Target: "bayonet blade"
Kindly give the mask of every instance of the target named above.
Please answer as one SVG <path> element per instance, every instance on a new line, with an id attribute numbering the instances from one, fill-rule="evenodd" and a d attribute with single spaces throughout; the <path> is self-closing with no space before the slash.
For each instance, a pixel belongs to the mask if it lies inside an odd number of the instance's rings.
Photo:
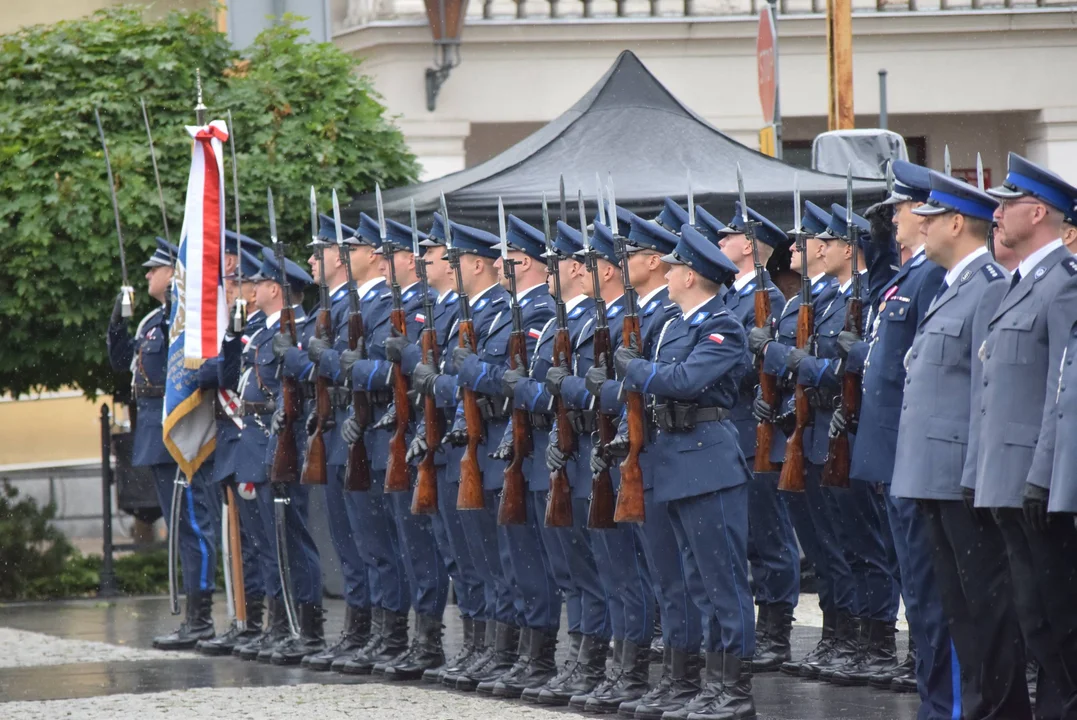
<path id="1" fill-rule="evenodd" d="M 737 170 L 737 178 L 739 197 L 741 208 L 741 218 L 746 230 L 748 226 L 748 208 L 741 166 L 739 161 L 736 166 Z"/>
<path id="2" fill-rule="evenodd" d="M 560 179 L 560 220 L 567 223 L 568 221 L 565 187 L 563 174 L 561 174 Z"/>
<path id="3" fill-rule="evenodd" d="M 159 204 L 162 216 L 162 222 L 166 241 L 171 243 L 162 185 L 161 184 L 152 133 L 144 98 L 140 97 L 140 102 L 147 134 L 151 160 L 158 192 Z M 171 247 L 169 253 L 171 259 Z"/>
<path id="4" fill-rule="evenodd" d="M 696 218 L 694 198 L 694 193 L 691 172 L 690 168 L 687 172 L 687 200 L 688 208 L 689 224 L 695 226 L 696 222 Z"/>
<path id="5" fill-rule="evenodd" d="M 125 288 L 129 285 L 128 281 L 124 245 L 117 199 L 107 144 L 97 106 L 94 111 L 105 160 L 111 200 L 113 208 L 118 241 L 119 252 L 121 263 L 122 281 Z"/>
<path id="6" fill-rule="evenodd" d="M 543 225 L 547 252 L 552 255 L 553 251 L 552 239 L 549 212 L 546 194 L 542 193 L 542 209 Z M 562 191 L 563 189 L 563 178 L 562 180 Z"/>
<path id="7" fill-rule="evenodd" d="M 446 199 L 443 190 L 440 194 L 440 205 L 441 213 L 443 218 L 446 247 L 447 250 L 452 250 L 452 239 L 451 224 L 449 219 Z"/>
<path id="8" fill-rule="evenodd" d="M 607 193 L 610 206 L 608 212 L 610 222 L 609 226 L 614 236 L 620 235 L 619 230 L 615 192 L 612 178 L 612 174 L 608 174 L 607 181 Z"/>
<path id="9" fill-rule="evenodd" d="M 338 246 L 343 246 L 343 235 L 340 214 L 340 210 L 337 193 L 335 187 L 332 190 L 332 197 L 333 215 L 336 240 Z"/>
<path id="10" fill-rule="evenodd" d="M 267 188 L 267 201 L 269 218 L 270 234 L 271 243 L 276 246 L 278 242 L 277 235 L 277 229 L 275 213 L 274 196 L 271 188 Z"/>
<path id="11" fill-rule="evenodd" d="M 503 202 L 499 195 L 498 202 L 498 211 L 499 233 L 501 245 L 500 249 L 502 260 L 507 262 L 508 258 L 508 248 L 506 222 Z"/>
<path id="12" fill-rule="evenodd" d="M 985 183 L 984 172 L 981 153 L 977 152 L 976 168 L 977 186 L 981 192 L 985 191 Z"/>
<path id="13" fill-rule="evenodd" d="M 950 153 L 949 149 L 948 144 L 944 146 L 944 174 L 951 177 L 952 171 Z"/>
<path id="14" fill-rule="evenodd" d="M 235 230 L 237 237 L 237 256 L 241 248 L 239 236 L 241 235 L 240 224 L 240 203 L 238 181 L 238 169 L 236 159 L 235 146 L 234 139 L 235 135 L 233 118 L 230 108 L 227 112 L 229 141 L 232 164 L 233 188 L 235 220 Z M 237 271 L 242 281 L 242 263 L 237 263 Z"/>
<path id="15" fill-rule="evenodd" d="M 578 209 L 580 229 L 585 254 L 590 252 L 590 241 L 587 230 L 587 224 L 585 208 L 582 192 L 582 190 L 578 190 Z"/>
<path id="16" fill-rule="evenodd" d="M 379 233 L 380 239 L 384 245 L 387 237 L 387 231 L 382 196 L 380 188 L 380 183 L 376 183 L 375 190 L 376 197 L 377 217 L 379 228 Z"/>
<path id="17" fill-rule="evenodd" d="M 853 224 L 852 219 L 853 209 L 853 187 L 851 165 L 850 163 L 847 168 L 846 206 L 847 233 L 850 244 L 854 243 Z"/>
<path id="18" fill-rule="evenodd" d="M 417 214 L 415 206 L 414 198 L 410 198 L 410 220 L 412 233 L 413 249 L 414 256 L 418 259 L 420 255 L 419 238 L 417 224 Z"/>
<path id="19" fill-rule="evenodd" d="M 604 202 L 603 190 L 599 174 L 596 172 L 595 176 L 597 189 L 597 217 L 599 222 L 605 225 L 606 223 L 606 216 Z"/>
<path id="20" fill-rule="evenodd" d="M 316 243 L 318 240 L 319 229 L 318 224 L 318 214 L 315 187 L 312 184 L 310 191 L 310 205 L 311 233 L 312 241 Z"/>
<path id="21" fill-rule="evenodd" d="M 794 172 L 793 184 L 794 194 L 794 232 L 798 235 L 802 233 L 801 198 L 799 188 L 799 172 Z"/>

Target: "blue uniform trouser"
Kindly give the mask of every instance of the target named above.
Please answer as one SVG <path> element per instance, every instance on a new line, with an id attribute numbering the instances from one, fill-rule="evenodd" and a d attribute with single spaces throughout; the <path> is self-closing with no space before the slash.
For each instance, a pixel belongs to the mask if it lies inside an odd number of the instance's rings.
<path id="1" fill-rule="evenodd" d="M 789 517 L 806 560 L 815 572 L 819 607 L 825 612 L 830 612 L 836 609 L 833 599 L 831 586 L 828 580 L 826 562 L 818 533 L 813 520 L 812 512 L 809 508 L 809 499 L 806 491 L 802 492 L 783 492 Z"/>
<path id="2" fill-rule="evenodd" d="M 449 575 L 452 581 L 460 616 L 473 619 L 485 617 L 485 597 L 483 584 L 475 565 L 475 561 L 468 550 L 467 542 L 456 505 L 458 493 L 458 483 L 450 481 L 444 465 L 437 468 L 438 494 L 438 513 L 432 517 L 433 530 Z"/>
<path id="3" fill-rule="evenodd" d="M 643 524 L 633 526 L 638 542 L 642 545 L 652 577 L 655 595 L 661 611 L 663 639 L 665 646 L 690 653 L 698 653 L 701 646 L 703 629 L 701 612 L 692 599 L 688 587 L 688 577 L 671 520 L 668 503 L 655 503 L 653 490 L 647 489 L 644 494 L 645 520 Z"/>
<path id="4" fill-rule="evenodd" d="M 412 491 L 388 493 L 388 501 L 398 534 L 398 544 L 403 555 L 411 590 L 412 605 L 416 613 L 442 619 L 446 605 L 449 581 L 447 570 L 436 541 L 430 515 L 413 515 L 410 510 Z"/>
<path id="5" fill-rule="evenodd" d="M 482 509 L 461 511 L 459 515 L 467 542 L 468 550 L 475 562 L 476 569 L 483 582 L 485 597 L 485 616 L 479 619 L 497 621 L 518 627 L 522 626 L 522 617 L 515 604 L 515 591 L 501 564 L 498 544 L 496 515 L 499 502 L 499 490 L 484 490 L 484 505 Z"/>
<path id="6" fill-rule="evenodd" d="M 538 530 L 551 573 L 565 605 L 568 633 L 583 633 L 582 602 L 582 593 L 573 581 L 569 560 L 558 536 L 560 528 L 550 528 L 545 525 L 545 517 L 547 506 L 547 490 L 529 492 L 534 506 Z"/>
<path id="7" fill-rule="evenodd" d="M 515 601 L 523 622 L 521 627 L 556 632 L 560 625 L 561 609 L 561 595 L 542 541 L 539 525 L 545 518 L 538 515 L 533 493 L 525 492 L 524 500 L 525 504 L 526 522 L 521 525 L 498 525 L 497 530 L 498 546 L 502 566 L 506 576 L 513 578 L 516 589 Z"/>
<path id="8" fill-rule="evenodd" d="M 263 560 L 263 555 L 266 551 L 266 541 L 258 507 L 256 494 L 250 499 L 243 498 L 235 481 L 235 476 L 231 475 L 221 482 L 220 491 L 223 497 L 226 484 L 232 487 L 232 496 L 236 502 L 239 519 L 244 591 L 248 600 L 262 598 L 266 595 Z M 228 542 L 225 537 L 222 542 Z M 252 490 L 254 485 L 249 486 Z"/>
<path id="9" fill-rule="evenodd" d="M 846 559 L 838 529 L 843 520 L 837 513 L 829 497 L 832 491 L 821 487 L 822 466 L 805 462 L 805 486 L 803 508 L 809 519 L 812 532 L 801 535 L 798 525 L 798 534 L 803 544 L 803 538 L 813 534 L 816 541 L 817 557 L 809 556 L 816 568 L 817 574 L 820 578 L 820 606 L 825 610 L 829 609 L 846 612 L 855 616 L 858 612 L 856 591 L 851 567 Z M 805 546 L 805 553 L 809 552 L 809 546 Z M 794 511 L 794 519 L 799 515 Z"/>
<path id="10" fill-rule="evenodd" d="M 213 480 L 213 462 L 206 462 L 182 490 L 180 496 L 181 505 L 178 548 L 183 579 L 183 590 L 185 594 L 214 591 L 217 562 L 217 546 L 221 517 L 221 500 L 218 486 Z M 177 465 L 169 463 L 152 466 L 160 505 L 167 524 L 171 516 L 174 482 L 177 476 Z"/>
<path id="11" fill-rule="evenodd" d="M 652 640 L 655 621 L 655 600 L 652 582 L 642 544 L 630 524 L 620 524 L 613 529 L 592 530 L 592 537 L 597 538 L 599 562 L 608 564 L 607 581 L 612 584 L 606 588 L 609 596 L 617 596 L 623 609 L 624 619 L 624 639 L 640 646 L 648 646 Z"/>
<path id="12" fill-rule="evenodd" d="M 400 551 L 397 530 L 389 509 L 389 502 L 384 491 L 384 471 L 371 471 L 371 488 L 364 492 L 344 492 L 352 533 L 358 540 L 358 546 L 362 557 L 370 570 L 371 605 L 397 613 L 405 614 L 409 611 L 411 594 L 404 560 Z"/>
<path id="13" fill-rule="evenodd" d="M 777 488 L 779 473 L 761 473 L 754 475 L 749 485 L 749 534 L 748 555 L 754 583 L 756 604 L 763 605 L 785 603 L 796 607 L 800 592 L 800 573 L 799 550 L 793 527 L 783 498 Z"/>
<path id="14" fill-rule="evenodd" d="M 307 524 L 309 501 L 309 488 L 296 484 L 286 484 L 275 487 L 270 482 L 257 485 L 256 495 L 266 536 L 272 547 L 274 568 L 277 572 L 277 579 L 271 594 L 280 598 L 281 588 L 276 542 L 275 495 L 280 493 L 290 501 L 286 503 L 284 516 L 288 558 L 295 602 L 300 603 L 320 604 L 322 600 L 322 577 L 318 549 L 311 535 Z"/>
<path id="15" fill-rule="evenodd" d="M 748 579 L 747 554 L 748 514 L 748 484 L 741 485 L 697 496 L 672 501 L 668 503 L 675 536 L 684 556 L 686 571 L 690 578 L 688 587 L 693 599 L 705 618 L 711 618 L 713 623 L 705 639 L 706 652 L 726 652 L 744 659 L 751 658 L 755 651 L 754 610 Z"/>
<path id="16" fill-rule="evenodd" d="M 328 466 L 328 482 L 324 487 L 326 508 L 329 531 L 333 546 L 341 567 L 344 598 L 348 606 L 358 608 L 371 608 L 371 580 L 376 578 L 370 571 L 360 552 L 357 540 L 358 536 L 353 533 L 346 503 L 344 485 L 346 468 L 341 466 Z"/>
<path id="17" fill-rule="evenodd" d="M 567 564 L 570 580 L 579 596 L 580 615 L 579 630 L 582 634 L 606 640 L 612 636 L 612 625 L 607 606 L 608 601 L 593 547 L 591 532 L 586 527 L 589 501 L 585 498 L 572 498 L 572 527 L 544 529 L 560 546 L 560 552 Z"/>
<path id="18" fill-rule="evenodd" d="M 917 654 L 916 666 L 917 686 L 921 699 L 918 720 L 948 720 L 961 717 L 961 691 L 959 662 L 952 646 L 948 625 L 935 579 L 932 541 L 926 520 L 921 514 L 915 500 L 893 497 L 887 493 L 885 497 L 888 518 L 902 577 L 902 589 L 910 635 L 916 646 Z"/>
<path id="19" fill-rule="evenodd" d="M 853 479 L 848 488 L 824 488 L 830 503 L 841 548 L 852 573 L 855 596 L 852 613 L 857 617 L 894 623 L 897 615 L 899 589 L 896 585 L 886 539 L 883 533 L 885 518 L 881 495 L 877 492 L 874 484 Z"/>

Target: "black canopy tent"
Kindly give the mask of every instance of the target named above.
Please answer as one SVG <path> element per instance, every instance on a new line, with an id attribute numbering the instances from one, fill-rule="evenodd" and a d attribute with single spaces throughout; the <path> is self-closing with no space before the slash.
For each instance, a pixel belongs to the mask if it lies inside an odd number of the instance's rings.
<path id="1" fill-rule="evenodd" d="M 677 100 L 630 51 L 623 51 L 609 70 L 575 105 L 544 127 L 492 159 L 471 168 L 423 183 L 383 192 L 386 214 L 406 220 L 411 198 L 426 225 L 429 213 L 438 209 L 440 193 L 445 193 L 451 220 L 497 232 L 497 198 L 502 197 L 507 211 L 541 227 L 541 196 L 547 194 L 553 220 L 559 217 L 559 177 L 564 175 L 571 224 L 576 225 L 576 193 L 581 188 L 589 207 L 588 218 L 594 218 L 597 172 L 604 185 L 608 173 L 612 175 L 618 204 L 644 217 L 654 217 L 666 196 L 686 202 L 688 173 L 690 169 L 695 201 L 723 220 L 729 220 L 737 197 L 736 166 L 740 164 L 750 205 L 785 228 L 792 227 L 794 174 L 798 174 L 802 196 L 828 208 L 831 202 L 845 203 L 846 177 L 800 169 L 757 152 L 724 135 Z M 854 205 L 861 209 L 884 196 L 883 181 L 854 179 Z M 374 215 L 374 195 L 369 193 L 354 199 L 344 212 L 346 222 L 357 223 L 360 210 Z"/>

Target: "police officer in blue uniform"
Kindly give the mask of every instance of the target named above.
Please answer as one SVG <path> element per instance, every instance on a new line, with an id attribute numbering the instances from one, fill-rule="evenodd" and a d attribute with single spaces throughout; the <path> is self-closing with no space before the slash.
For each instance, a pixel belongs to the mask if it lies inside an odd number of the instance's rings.
<path id="1" fill-rule="evenodd" d="M 1071 320 L 1077 313 L 1072 303 L 1077 263 L 1060 238 L 1064 214 L 1070 211 L 1077 190 L 1055 174 L 1011 152 L 1004 184 L 988 191 L 1001 202 L 993 217 L 1002 231 L 1002 242 L 1020 259 L 1009 290 L 989 321 L 987 339 L 978 352 L 984 366 L 979 428 L 970 439 L 969 453 L 976 455 L 976 476 L 963 478 L 963 485 L 974 492 L 975 507 L 991 509 L 1005 542 L 1014 591 L 1016 610 L 1028 649 L 1039 664 L 1036 704 L 1037 716 L 1066 717 L 1073 714 L 1077 695 L 1073 632 L 1074 574 L 1074 527 L 1069 518 L 1049 518 L 1052 454 L 1047 437 L 1055 418 L 1045 427 L 1044 418 L 1056 415 L 1055 405 L 1063 393 L 1049 378 L 1062 364 L 1069 333 L 1049 331 L 1053 316 Z"/>
<path id="2" fill-rule="evenodd" d="M 693 227 L 684 225 L 675 251 L 662 259 L 673 267 L 668 271 L 669 297 L 682 311 L 663 327 L 650 360 L 643 358 L 637 348 L 622 345 L 615 353 L 615 364 L 625 390 L 654 396 L 652 448 L 657 455 L 655 466 L 665 469 L 654 481 L 654 500 L 666 503 L 687 572 L 699 576 L 702 582 L 691 587 L 692 599 L 713 625 L 706 639 L 706 665 L 701 692 L 681 708 L 664 714 L 670 719 L 749 718 L 755 715 L 751 686 L 750 661 L 754 652 L 754 625 L 747 559 L 749 467 L 738 445 L 730 411 L 737 401 L 739 387 L 749 366 L 744 331 L 736 317 L 724 309 L 721 286 L 731 284 L 737 270 L 724 254 Z"/>
<path id="3" fill-rule="evenodd" d="M 158 236 L 156 250 L 143 265 L 147 269 L 146 276 L 150 297 L 162 304 L 142 318 L 132 338 L 121 312 L 122 297 L 118 297 L 110 321 L 107 339 L 110 361 L 114 371 L 131 371 L 136 409 L 132 466 L 151 466 L 163 516 L 170 519 L 174 484 L 180 472 L 163 442 L 163 408 L 169 339 L 168 319 L 165 315 L 165 303 L 171 289 L 173 267 L 178 254 L 177 248 Z M 179 544 L 186 598 L 186 617 L 176 632 L 153 639 L 153 647 L 170 650 L 194 648 L 198 641 L 214 638 L 214 630 L 211 613 L 215 587 L 216 537 L 220 519 L 220 502 L 213 478 L 213 462 L 207 459 L 181 495 L 185 508 L 180 514 Z"/>
<path id="4" fill-rule="evenodd" d="M 649 690 L 650 645 L 654 628 L 654 591 L 642 543 L 631 526 L 622 524 L 609 529 L 589 530 L 601 580 L 606 593 L 613 640 L 613 663 L 605 681 L 589 692 L 571 696 L 569 703 L 573 708 L 602 713 L 615 713 L 623 702 L 638 700 Z M 574 375 L 561 367 L 550 368 L 544 384 L 549 393 L 561 396 L 576 415 L 579 430 L 576 483 L 572 494 L 588 497 L 591 490 L 590 458 L 594 444 L 592 434 L 597 427 L 595 412 L 607 410 L 589 390 L 584 376 L 596 364 L 594 340 L 596 325 L 594 312 L 581 330 L 576 342 Z M 593 225 L 594 235 L 590 242 L 592 252 L 597 253 L 595 264 L 601 296 L 606 302 L 606 316 L 612 347 L 616 348 L 621 343 L 625 304 L 624 291 L 613 232 L 605 224 L 596 221 Z M 547 467 L 552 472 L 569 462 L 554 442 L 547 446 Z M 619 227 L 629 230 L 634 215 L 617 207 Z M 617 468 L 610 468 L 615 491 L 620 482 Z M 591 279 L 591 294 L 595 284 Z"/>
<path id="5" fill-rule="evenodd" d="M 800 581 L 799 551 L 794 530 L 783 497 L 777 492 L 778 473 L 759 473 L 749 488 L 750 523 L 749 556 L 754 584 L 757 612 L 755 671 L 773 671 L 790 658 L 790 636 L 794 609 L 799 599 Z M 756 325 L 754 297 L 759 283 L 754 266 L 754 253 L 758 253 L 760 262 L 765 266 L 774 252 L 789 247 L 789 237 L 770 220 L 749 207 L 748 215 L 755 224 L 755 248 L 747 235 L 741 207 L 738 202 L 732 222 L 721 231 L 720 249 L 738 268 L 737 277 L 725 294 L 726 309 L 739 319 L 747 332 Z M 747 372 L 733 416 L 742 450 L 750 466 L 755 464 L 757 421 L 752 411 L 759 374 Z M 764 325 L 768 326 L 781 315 L 785 305 L 785 298 L 764 270 L 764 283 L 769 296 L 772 316 Z M 771 449 L 780 444 L 776 439 Z"/>

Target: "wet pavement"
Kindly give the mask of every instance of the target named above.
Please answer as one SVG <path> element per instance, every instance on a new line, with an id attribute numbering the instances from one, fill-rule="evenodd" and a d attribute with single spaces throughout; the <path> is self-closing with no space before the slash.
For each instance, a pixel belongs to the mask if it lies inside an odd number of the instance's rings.
<path id="1" fill-rule="evenodd" d="M 123 695 L 139 695 L 200 688 L 268 688 L 316 684 L 317 693 L 327 697 L 335 691 L 317 685 L 367 685 L 365 695 L 377 698 L 379 679 L 347 677 L 292 668 L 281 668 L 229 658 L 208 658 L 192 653 L 160 653 L 160 659 L 70 663 L 59 665 L 0 668 L 0 702 L 16 702 L 21 717 L 38 717 L 25 712 L 34 702 Z M 152 637 L 170 631 L 179 621 L 170 615 L 166 598 L 128 598 L 111 601 L 73 601 L 0 606 L 0 626 L 78 641 L 96 641 L 132 648 L 149 648 Z M 768 720 L 911 720 L 916 717 L 918 698 L 869 688 L 841 688 L 822 683 L 802 681 L 777 674 L 756 675 L 754 685 L 759 717 Z M 436 703 L 454 717 L 520 715 L 521 704 L 484 698 L 415 684 L 408 684 L 424 693 L 441 696 Z M 793 632 L 793 656 L 806 654 L 818 639 L 819 628 L 796 626 Z M 339 601 L 329 600 L 326 636 L 333 639 L 339 631 L 344 605 Z M 451 607 L 447 610 L 446 651 L 451 654 L 459 643 L 459 623 Z M 54 703 L 41 703 L 42 717 L 59 715 Z M 228 626 L 222 603 L 216 613 L 218 630 Z M 385 701 L 401 702 L 392 690 L 384 689 Z M 899 635 L 899 649 L 904 656 L 905 633 Z M 406 712 L 397 712 L 396 718 L 419 717 Z M 814 605 L 814 596 L 805 596 L 804 603 Z M 459 713 L 450 712 L 455 703 L 460 704 Z M 131 699 L 130 709 L 134 712 L 137 699 Z M 8 715 L 0 706 L 0 718 Z M 315 712 L 316 704 L 306 708 Z"/>

